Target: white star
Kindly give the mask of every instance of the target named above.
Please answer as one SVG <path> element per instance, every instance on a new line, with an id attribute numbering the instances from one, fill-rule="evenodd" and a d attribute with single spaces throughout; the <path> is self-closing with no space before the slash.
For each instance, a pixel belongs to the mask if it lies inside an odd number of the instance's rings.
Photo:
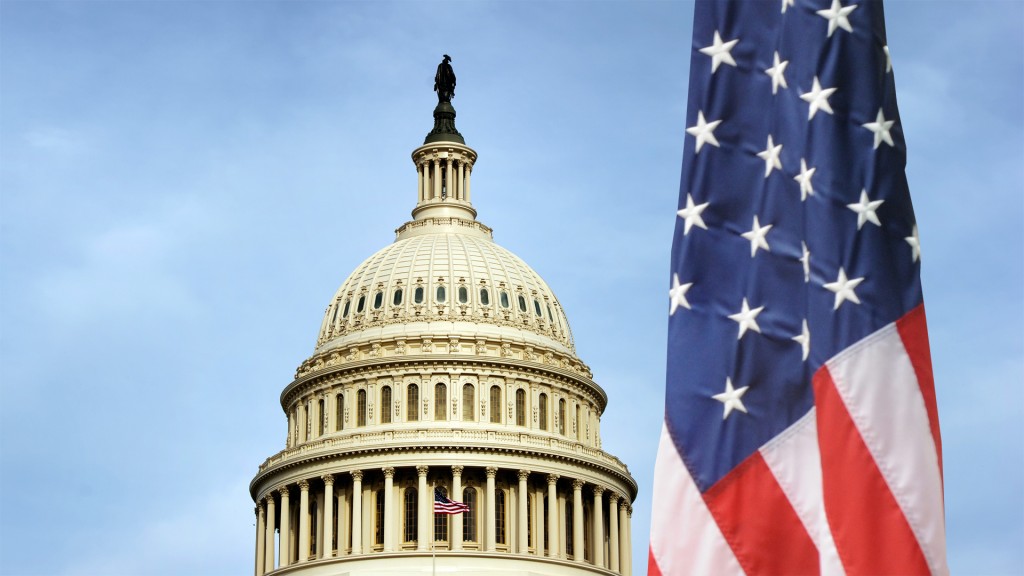
<path id="1" fill-rule="evenodd" d="M 857 286 L 864 280 L 864 277 L 858 278 L 848 279 L 843 268 L 841 267 L 836 281 L 824 284 L 824 288 L 835 293 L 835 297 L 834 310 L 837 310 L 844 301 L 848 300 L 860 305 L 860 301 L 854 291 Z"/>
<path id="2" fill-rule="evenodd" d="M 760 333 L 760 329 L 756 321 L 756 317 L 763 311 L 764 306 L 759 307 L 754 309 L 750 309 L 746 298 L 743 298 L 742 307 L 741 311 L 728 317 L 739 324 L 739 329 L 738 340 L 742 338 L 748 328 L 756 332 Z"/>
<path id="3" fill-rule="evenodd" d="M 905 237 L 904 240 L 912 247 L 912 261 L 917 262 L 921 256 L 921 250 L 918 229 L 916 223 L 913 227 L 912 236 Z"/>
<path id="4" fill-rule="evenodd" d="M 805 283 L 809 282 L 810 274 L 810 259 L 811 255 L 804 241 L 801 241 L 802 249 L 802 254 L 800 259 L 799 259 L 803 266 L 804 275 L 805 279 Z"/>
<path id="5" fill-rule="evenodd" d="M 678 216 L 685 219 L 684 231 L 684 235 L 688 234 L 692 226 L 696 225 L 701 228 L 707 230 L 707 227 L 702 218 L 701 214 L 710 204 L 706 202 L 702 204 L 696 205 L 693 202 L 692 195 L 687 195 L 686 207 L 677 211 Z"/>
<path id="6" fill-rule="evenodd" d="M 781 0 L 782 2 L 781 9 L 781 13 L 786 13 L 788 5 L 789 6 L 793 6 L 794 4 L 794 0 Z"/>
<path id="7" fill-rule="evenodd" d="M 881 226 L 880 221 L 876 213 L 877 208 L 885 201 L 881 200 L 872 201 L 867 197 L 866 190 L 862 190 L 859 203 L 848 204 L 847 207 L 858 215 L 857 225 L 857 229 L 860 230 L 864 223 L 869 221 L 878 226 Z"/>
<path id="8" fill-rule="evenodd" d="M 724 409 L 723 420 L 725 420 L 734 409 L 747 413 L 747 410 L 742 402 L 741 398 L 750 387 L 746 386 L 739 389 L 734 389 L 732 384 L 731 379 L 727 378 L 725 392 L 713 395 L 712 398 L 724 404 Z"/>
<path id="9" fill-rule="evenodd" d="M 676 310 L 680 307 L 692 309 L 686 297 L 687 291 L 692 287 L 693 283 L 680 284 L 678 274 L 673 274 L 673 285 L 669 292 L 671 305 L 670 315 L 673 315 Z"/>
<path id="10" fill-rule="evenodd" d="M 751 245 L 751 257 L 755 256 L 758 249 L 762 248 L 767 251 L 771 251 L 766 240 L 766 235 L 773 225 L 761 226 L 759 224 L 758 216 L 754 214 L 753 221 L 753 226 L 751 230 L 742 234 L 742 237 L 750 241 Z"/>
<path id="11" fill-rule="evenodd" d="M 889 146 L 894 146 L 894 142 L 889 131 L 895 122 L 894 120 L 886 120 L 884 116 L 882 108 L 879 108 L 876 118 L 876 121 L 863 124 L 862 126 L 873 132 L 874 138 L 874 149 L 877 149 L 882 141 L 886 142 Z"/>
<path id="12" fill-rule="evenodd" d="M 802 349 L 802 360 L 806 361 L 809 355 L 810 341 L 810 335 L 806 318 L 803 321 L 801 334 L 790 338 L 801 345 Z"/>
<path id="13" fill-rule="evenodd" d="M 781 150 L 783 146 L 781 144 L 775 145 L 771 134 L 768 134 L 767 146 L 764 151 L 757 153 L 757 156 L 765 161 L 765 179 L 769 176 L 773 168 L 775 169 L 782 170 L 782 165 L 780 159 Z"/>
<path id="14" fill-rule="evenodd" d="M 779 53 L 775 50 L 773 66 L 765 70 L 765 73 L 769 75 L 772 79 L 772 83 L 773 95 L 777 93 L 777 90 L 780 85 L 784 88 L 788 88 L 784 73 L 789 61 L 780 61 Z"/>
<path id="15" fill-rule="evenodd" d="M 801 201 L 805 201 L 808 195 L 814 195 L 814 192 L 811 180 L 817 168 L 808 168 L 806 164 L 806 160 L 802 158 L 801 161 L 801 172 L 793 178 L 800 183 Z"/>
<path id="16" fill-rule="evenodd" d="M 822 89 L 817 76 L 814 76 L 811 91 L 803 94 L 799 97 L 810 104 L 808 118 L 809 120 L 813 118 L 817 110 L 821 109 L 829 114 L 834 114 L 830 105 L 827 99 L 838 89 L 834 87 Z"/>
<path id="17" fill-rule="evenodd" d="M 700 52 L 712 58 L 712 74 L 714 74 L 718 67 L 723 63 L 736 67 L 736 63 L 729 51 L 740 41 L 736 39 L 724 43 L 717 29 L 714 33 L 713 43 L 710 47 L 700 48 Z"/>
<path id="18" fill-rule="evenodd" d="M 686 132 L 696 138 L 696 144 L 695 153 L 699 153 L 705 142 L 710 144 L 716 147 L 720 146 L 713 132 L 723 120 L 716 120 L 711 122 L 707 122 L 704 117 L 702 111 L 698 111 L 698 116 L 697 125 L 686 129 Z"/>
<path id="19" fill-rule="evenodd" d="M 828 37 L 830 37 L 837 28 L 841 28 L 849 32 L 853 32 L 853 29 L 847 17 L 852 12 L 858 7 L 854 5 L 843 7 L 840 0 L 833 0 L 830 9 L 824 10 L 817 10 L 817 14 L 828 20 Z"/>
<path id="20" fill-rule="evenodd" d="M 890 73 L 892 70 L 892 63 L 889 48 L 886 44 L 883 48 L 886 58 L 886 74 Z"/>

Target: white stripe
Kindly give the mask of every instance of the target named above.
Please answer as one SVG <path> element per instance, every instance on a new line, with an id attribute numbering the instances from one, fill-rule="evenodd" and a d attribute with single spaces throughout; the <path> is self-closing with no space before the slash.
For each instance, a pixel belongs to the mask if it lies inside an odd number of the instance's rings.
<path id="1" fill-rule="evenodd" d="M 651 549 L 661 571 L 666 576 L 685 575 L 727 575 L 744 573 L 706 505 L 690 473 L 680 459 L 676 448 L 664 423 L 662 431 L 655 468 L 652 502 Z"/>
<path id="2" fill-rule="evenodd" d="M 926 406 L 912 365 L 895 325 L 890 325 L 851 347 L 827 363 L 838 392 L 917 539 L 930 568 L 934 574 L 947 574 L 942 487 L 935 442 L 932 437 Z"/>
<path id="3" fill-rule="evenodd" d="M 845 571 L 841 562 L 826 518 L 823 497 L 821 461 L 816 426 L 816 410 L 812 408 L 806 415 L 760 449 L 761 455 L 818 549 L 820 573 L 824 575 L 844 575 Z"/>

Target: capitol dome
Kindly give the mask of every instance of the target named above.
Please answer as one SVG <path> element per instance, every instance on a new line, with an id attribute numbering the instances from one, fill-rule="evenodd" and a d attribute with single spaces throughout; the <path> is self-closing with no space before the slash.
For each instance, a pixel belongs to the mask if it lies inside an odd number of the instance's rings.
<path id="1" fill-rule="evenodd" d="M 471 204 L 471 174 L 477 155 L 454 128 L 455 109 L 443 99 L 434 111 L 434 128 L 411 156 L 418 175 L 413 219 L 396 230 L 396 241 L 369 257 L 348 276 L 327 306 L 312 355 L 301 363 L 279 398 L 287 424 L 284 449 L 264 460 L 249 487 L 256 506 L 256 575 L 393 575 L 436 571 L 476 574 L 556 576 L 631 573 L 630 517 L 638 486 L 623 462 L 601 449 L 600 419 L 609 398 L 576 354 L 568 319 L 553 291 L 527 263 L 495 243 Z"/>

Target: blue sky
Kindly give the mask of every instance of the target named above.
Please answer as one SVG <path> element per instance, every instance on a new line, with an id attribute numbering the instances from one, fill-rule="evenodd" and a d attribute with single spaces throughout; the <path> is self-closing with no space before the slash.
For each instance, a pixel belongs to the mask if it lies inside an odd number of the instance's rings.
<path id="1" fill-rule="evenodd" d="M 457 126 L 480 156 L 473 175 L 474 205 L 499 242 L 533 265 L 557 293 L 572 322 L 578 352 L 611 398 L 603 419 L 604 447 L 625 460 L 642 488 L 633 516 L 636 571 L 643 572 L 649 518 L 651 475 L 662 413 L 669 248 L 674 223 L 684 128 L 692 7 L 686 2 L 134 2 L 1 1 L 0 13 L 0 574 L 237 574 L 252 570 L 254 530 L 248 483 L 261 461 L 284 446 L 285 424 L 277 396 L 313 348 L 323 309 L 340 283 L 364 258 L 388 243 L 415 203 L 415 174 L 409 155 L 431 127 L 433 71 L 443 52 L 452 55 L 457 76 Z M 1015 1 L 887 3 L 888 35 L 909 156 L 908 173 L 923 245 L 923 278 L 943 435 L 950 565 L 956 574 L 1024 573 L 1024 134 L 1024 4 Z"/>

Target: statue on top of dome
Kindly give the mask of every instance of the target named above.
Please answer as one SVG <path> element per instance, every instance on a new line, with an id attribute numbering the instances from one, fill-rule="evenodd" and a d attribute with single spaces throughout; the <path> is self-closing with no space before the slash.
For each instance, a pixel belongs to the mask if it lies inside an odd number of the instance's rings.
<path id="1" fill-rule="evenodd" d="M 451 59 L 450 55 L 444 54 L 442 62 L 438 66 L 435 76 L 434 91 L 437 92 L 439 103 L 450 102 L 454 95 L 454 91 L 456 84 L 456 78 L 452 67 L 449 63 Z"/>

